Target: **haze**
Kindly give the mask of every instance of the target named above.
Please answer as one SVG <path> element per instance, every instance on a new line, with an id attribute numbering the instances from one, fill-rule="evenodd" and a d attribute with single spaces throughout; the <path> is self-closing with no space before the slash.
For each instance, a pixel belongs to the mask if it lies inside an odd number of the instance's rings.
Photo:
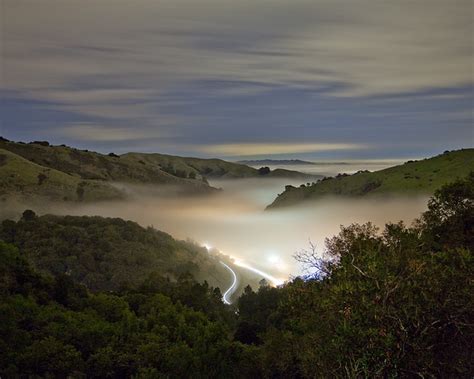
<path id="1" fill-rule="evenodd" d="M 341 225 L 348 225 L 355 222 L 362 223 L 369 221 L 381 227 L 388 222 L 397 222 L 402 220 L 409 224 L 426 208 L 427 197 L 395 197 L 375 199 L 360 199 L 326 198 L 312 203 L 277 211 L 264 211 L 265 208 L 287 184 L 300 185 L 302 181 L 296 181 L 269 179 L 246 179 L 240 180 L 212 181 L 212 186 L 224 188 L 218 195 L 193 197 L 174 196 L 172 190 L 168 193 L 156 192 L 153 187 L 127 185 L 133 199 L 125 202 L 110 202 L 95 204 L 80 204 L 64 206 L 53 204 L 34 208 L 41 213 L 49 213 L 79 215 L 98 215 L 128 219 L 138 222 L 143 226 L 151 226 L 166 232 L 179 239 L 190 239 L 241 260 L 280 279 L 284 279 L 301 274 L 301 267 L 293 257 L 295 252 L 309 247 L 309 242 L 316 244 L 318 251 L 322 250 L 325 238 L 338 234 Z"/>

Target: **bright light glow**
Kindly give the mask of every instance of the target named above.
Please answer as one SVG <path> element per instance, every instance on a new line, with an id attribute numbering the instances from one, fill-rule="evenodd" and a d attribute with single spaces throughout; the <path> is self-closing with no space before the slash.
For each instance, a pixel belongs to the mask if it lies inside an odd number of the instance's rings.
<path id="1" fill-rule="evenodd" d="M 284 284 L 285 280 L 283 279 L 276 278 L 273 276 L 263 271 L 253 267 L 244 262 L 240 260 L 236 260 L 235 259 L 234 264 L 238 266 L 249 270 L 261 276 L 270 281 L 272 285 L 277 286 Z"/>
<path id="2" fill-rule="evenodd" d="M 275 255 L 271 255 L 273 256 L 268 257 L 269 262 L 272 264 L 277 264 L 279 263 L 281 259 L 277 256 Z"/>
<path id="3" fill-rule="evenodd" d="M 205 247 L 209 252 L 212 248 L 212 247 L 211 245 L 207 243 L 202 243 L 204 244 L 201 246 Z"/>
<path id="4" fill-rule="evenodd" d="M 275 268 L 279 271 L 285 271 L 287 267 L 287 266 L 279 256 L 275 255 L 272 255 L 268 257 L 268 261 L 270 262 L 271 266 Z"/>

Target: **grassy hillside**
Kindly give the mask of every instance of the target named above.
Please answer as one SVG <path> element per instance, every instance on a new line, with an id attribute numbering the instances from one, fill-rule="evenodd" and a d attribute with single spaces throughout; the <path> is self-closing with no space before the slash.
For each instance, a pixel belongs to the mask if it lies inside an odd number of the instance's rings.
<path id="1" fill-rule="evenodd" d="M 67 174 L 63 172 L 36 164 L 6 150 L 0 149 L 0 198 L 4 201 L 11 198 L 36 200 L 34 199 L 44 198 L 52 200 L 77 201 L 89 201 L 109 199 L 116 199 L 122 196 L 121 192 L 105 182 L 94 180 L 89 180 Z"/>
<path id="2" fill-rule="evenodd" d="M 341 174 L 334 178 L 326 178 L 310 186 L 304 186 L 297 188 L 288 185 L 284 192 L 278 196 L 268 208 L 275 208 L 294 205 L 306 200 L 313 200 L 326 195 L 361 196 L 396 193 L 397 194 L 431 194 L 443 185 L 456 179 L 466 177 L 474 168 L 474 149 L 465 149 L 443 153 L 435 157 L 418 161 L 409 161 L 404 164 L 374 172 L 362 171 L 352 175 Z"/>
<path id="3" fill-rule="evenodd" d="M 0 137 L 0 149 L 8 151 L 36 165 L 35 167 L 63 173 L 68 176 L 62 176 L 63 180 L 57 179 L 55 190 L 60 194 L 60 188 L 70 187 L 69 182 L 74 182 L 73 178 L 85 180 L 101 181 L 108 181 L 141 184 L 166 185 L 172 185 L 193 193 L 210 193 L 216 190 L 207 184 L 207 178 L 240 178 L 263 177 L 305 178 L 310 176 L 294 171 L 277 169 L 270 172 L 263 172 L 251 167 L 218 159 L 209 159 L 189 158 L 159 154 L 128 153 L 120 156 L 113 153 L 106 155 L 86 150 L 81 150 L 65 146 L 52 146 L 45 142 L 39 141 L 31 143 L 11 142 Z M 23 187 L 22 171 L 16 171 L 19 186 Z M 69 191 L 60 197 L 71 198 Z M 4 185 L 4 191 L 8 190 L 10 185 Z M 30 179 L 23 180 L 30 183 L 35 182 Z M 111 187 L 102 185 L 103 189 Z"/>
<path id="4" fill-rule="evenodd" d="M 278 169 L 265 173 L 257 169 L 243 164 L 230 162 L 219 159 L 207 159 L 183 157 L 160 154 L 129 153 L 122 155 L 122 159 L 136 163 L 142 161 L 159 168 L 175 176 L 184 177 L 218 179 L 227 179 L 246 178 L 261 177 L 302 178 L 310 177 L 312 176 L 297 171 Z"/>
<path id="5" fill-rule="evenodd" d="M 202 177 L 211 178 L 241 178 L 257 176 L 258 170 L 241 164 L 233 163 L 218 159 L 205 159 L 182 157 L 161 154 L 155 153 L 151 154 L 137 153 L 130 153 L 122 155 L 122 159 L 128 162 L 132 162 L 135 164 L 142 161 L 151 166 L 158 167 L 169 174 L 181 177 L 187 177 L 198 178 Z"/>
<path id="6" fill-rule="evenodd" d="M 52 146 L 40 143 L 17 143 L 0 139 L 0 148 L 10 151 L 30 161 L 42 166 L 60 171 L 84 179 L 121 182 L 156 184 L 166 184 L 192 188 L 194 190 L 211 190 L 209 186 L 201 181 L 173 175 L 162 170 L 159 166 L 150 164 L 142 160 L 123 159 L 116 154 L 105 155 L 85 150 L 80 150 L 65 146 Z"/>

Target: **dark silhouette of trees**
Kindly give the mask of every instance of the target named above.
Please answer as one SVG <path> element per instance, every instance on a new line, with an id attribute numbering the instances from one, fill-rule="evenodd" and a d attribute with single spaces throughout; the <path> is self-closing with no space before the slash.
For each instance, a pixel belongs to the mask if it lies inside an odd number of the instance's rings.
<path id="1" fill-rule="evenodd" d="M 339 234 L 327 239 L 323 254 L 313 245 L 295 255 L 305 266 L 308 274 L 276 288 L 264 282 L 256 292 L 247 286 L 235 306 L 224 305 L 219 290 L 198 282 L 186 271 L 173 277 L 165 276 L 160 270 L 149 272 L 139 281 L 106 287 L 129 266 L 133 258 L 148 260 L 147 256 L 140 256 L 140 244 L 169 246 L 162 263 L 173 257 L 173 241 L 120 219 L 37 216 L 30 210 L 25 211 L 20 221 L 2 221 L 0 232 L 0 377 L 164 377 L 257 378 L 370 377 L 379 378 L 412 377 L 471 378 L 474 372 L 474 281 L 473 230 L 474 175 L 441 188 L 430 201 L 427 212 L 410 228 L 402 223 L 388 224 L 381 231 L 370 223 L 343 226 Z M 100 271 L 111 264 L 112 271 Z M 131 250 L 133 254 L 121 255 Z"/>

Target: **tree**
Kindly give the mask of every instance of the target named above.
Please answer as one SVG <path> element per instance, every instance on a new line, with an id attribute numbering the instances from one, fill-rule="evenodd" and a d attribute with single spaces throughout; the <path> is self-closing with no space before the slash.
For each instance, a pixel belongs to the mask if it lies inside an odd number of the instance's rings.
<path id="1" fill-rule="evenodd" d="M 79 201 L 83 201 L 85 192 L 84 185 L 86 185 L 82 182 L 80 183 L 79 183 L 76 189 L 76 191 L 77 197 Z"/>
<path id="2" fill-rule="evenodd" d="M 48 178 L 44 173 L 40 173 L 40 175 L 39 173 L 37 177 L 38 179 L 38 185 L 42 185 L 44 181 Z"/>
<path id="3" fill-rule="evenodd" d="M 27 209 L 29 210 L 25 210 L 22 215 L 22 220 L 26 222 L 30 222 L 36 220 L 37 218 L 37 217 L 34 211 Z"/>
<path id="4" fill-rule="evenodd" d="M 437 190 L 428 203 L 428 211 L 424 213 L 420 221 L 426 247 L 437 249 L 444 248 L 465 247 L 474 252 L 474 171 L 465 179 L 460 179 Z"/>
<path id="5" fill-rule="evenodd" d="M 262 167 L 258 169 L 258 171 L 259 175 L 263 176 L 268 175 L 271 171 L 269 167 Z"/>

